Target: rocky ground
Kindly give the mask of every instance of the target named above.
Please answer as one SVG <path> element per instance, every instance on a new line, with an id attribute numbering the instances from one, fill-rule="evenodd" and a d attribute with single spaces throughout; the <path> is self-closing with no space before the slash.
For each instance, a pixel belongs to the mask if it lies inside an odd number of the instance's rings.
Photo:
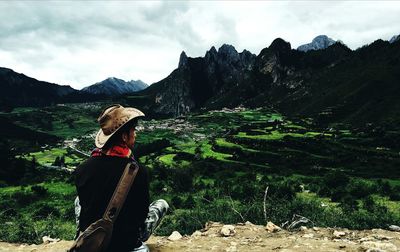
<path id="1" fill-rule="evenodd" d="M 370 252 L 387 251 L 400 251 L 400 232 L 377 229 L 359 231 L 344 229 L 320 228 L 309 228 L 301 227 L 299 230 L 290 232 L 283 230 L 271 223 L 266 226 L 254 225 L 248 222 L 244 224 L 226 225 L 210 222 L 206 226 L 203 230 L 194 232 L 192 235 L 180 237 L 179 233 L 175 232 L 169 237 L 162 237 L 156 236 L 151 238 L 148 242 L 151 251 L 158 252 L 187 251 L 224 251 L 228 252 L 239 251 L 294 251 L 298 252 L 305 251 L 366 251 Z M 64 251 L 71 245 L 72 241 L 59 241 L 55 242 L 49 242 L 38 245 L 14 244 L 0 242 L 0 251 L 49 252 Z"/>

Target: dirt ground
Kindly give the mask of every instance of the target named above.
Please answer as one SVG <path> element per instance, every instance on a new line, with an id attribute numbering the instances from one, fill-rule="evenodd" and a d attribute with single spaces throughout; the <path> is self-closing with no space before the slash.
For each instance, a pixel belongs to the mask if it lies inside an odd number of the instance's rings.
<path id="1" fill-rule="evenodd" d="M 378 229 L 358 231 L 343 229 L 321 228 L 303 228 L 299 230 L 290 232 L 283 230 L 277 231 L 267 230 L 265 226 L 255 225 L 249 223 L 232 225 L 232 226 L 209 222 L 203 230 L 197 231 L 191 235 L 178 238 L 154 236 L 147 242 L 152 252 L 193 251 L 223 251 L 227 252 L 242 251 L 294 251 L 298 252 L 313 251 L 322 251 L 326 252 L 331 251 L 366 251 L 371 252 L 386 251 L 390 252 L 395 251 L 400 251 L 400 232 L 396 232 Z M 60 241 L 50 243 L 37 245 L 19 244 L 13 244 L 0 242 L 0 252 L 6 251 L 41 252 L 52 252 L 65 251 L 73 243 L 70 241 Z"/>

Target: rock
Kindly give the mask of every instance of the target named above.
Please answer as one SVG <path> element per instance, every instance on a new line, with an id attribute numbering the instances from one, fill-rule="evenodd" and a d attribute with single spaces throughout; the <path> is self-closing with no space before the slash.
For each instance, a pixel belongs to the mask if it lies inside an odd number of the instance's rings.
<path id="1" fill-rule="evenodd" d="M 390 225 L 389 228 L 389 230 L 393 231 L 400 232 L 400 226 L 394 225 Z"/>
<path id="2" fill-rule="evenodd" d="M 268 222 L 265 229 L 270 233 L 272 233 L 280 231 L 281 229 L 280 227 L 271 222 Z"/>
<path id="3" fill-rule="evenodd" d="M 198 237 L 203 235 L 202 234 L 200 231 L 196 231 L 190 236 L 194 237 Z"/>
<path id="4" fill-rule="evenodd" d="M 315 231 L 319 231 L 320 229 L 317 227 L 313 227 L 314 232 Z"/>
<path id="5" fill-rule="evenodd" d="M 333 235 L 335 238 L 339 238 L 346 235 L 346 233 L 341 231 L 336 231 L 336 229 L 333 233 Z"/>
<path id="6" fill-rule="evenodd" d="M 220 231 L 220 234 L 225 237 L 231 236 L 235 235 L 236 231 L 235 232 L 235 227 L 232 225 L 224 225 Z"/>
<path id="7" fill-rule="evenodd" d="M 171 241 L 175 241 L 181 239 L 182 237 L 182 235 L 177 231 L 173 231 L 172 233 L 167 239 Z"/>
<path id="8" fill-rule="evenodd" d="M 301 226 L 300 229 L 302 231 L 306 231 L 308 228 L 304 226 Z"/>
<path id="9" fill-rule="evenodd" d="M 52 238 L 48 236 L 43 236 L 42 239 L 43 243 L 47 244 L 48 243 L 52 243 L 60 241 L 60 239 L 56 238 Z"/>
<path id="10" fill-rule="evenodd" d="M 246 220 L 245 225 L 255 225 L 249 221 L 247 221 Z"/>

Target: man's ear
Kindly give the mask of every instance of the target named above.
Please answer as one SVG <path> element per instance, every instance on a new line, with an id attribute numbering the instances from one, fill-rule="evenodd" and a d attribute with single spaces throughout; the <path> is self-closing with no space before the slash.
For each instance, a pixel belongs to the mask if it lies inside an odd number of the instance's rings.
<path id="1" fill-rule="evenodd" d="M 128 134 L 125 132 L 123 132 L 122 135 L 122 140 L 126 143 L 128 140 Z"/>

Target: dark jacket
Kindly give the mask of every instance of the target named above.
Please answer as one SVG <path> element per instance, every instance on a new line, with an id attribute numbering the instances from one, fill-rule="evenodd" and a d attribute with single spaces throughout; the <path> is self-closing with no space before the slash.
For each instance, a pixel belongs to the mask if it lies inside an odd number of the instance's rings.
<path id="1" fill-rule="evenodd" d="M 84 231 L 89 225 L 102 217 L 129 159 L 125 158 L 105 156 L 99 157 L 91 157 L 80 165 L 75 169 L 76 180 L 75 182 L 81 206 L 80 223 L 80 230 Z M 148 213 L 149 201 L 149 188 L 148 173 L 145 167 L 140 167 L 123 207 L 120 212 L 114 225 L 113 234 L 108 251 L 128 251 L 142 244 L 138 241 L 139 235 L 139 229 L 143 224 Z"/>

